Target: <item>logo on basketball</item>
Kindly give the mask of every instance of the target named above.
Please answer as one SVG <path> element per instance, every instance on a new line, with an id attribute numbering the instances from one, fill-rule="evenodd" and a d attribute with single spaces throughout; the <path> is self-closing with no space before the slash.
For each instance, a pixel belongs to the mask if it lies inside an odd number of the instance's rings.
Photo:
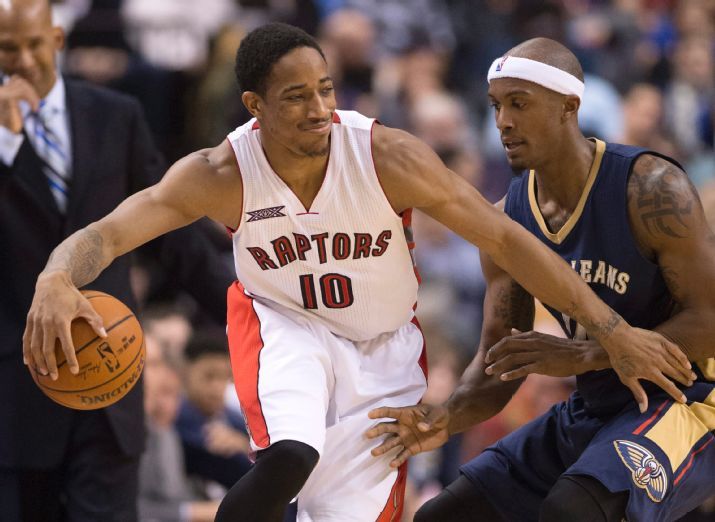
<path id="1" fill-rule="evenodd" d="M 631 472 L 631 477 L 634 483 L 641 489 L 645 489 L 650 499 L 656 502 L 661 502 L 663 499 L 667 490 L 668 482 L 667 476 L 664 468 L 655 458 L 653 454 L 645 448 L 632 442 L 624 440 L 615 440 L 614 446 L 622 461 Z"/>
<path id="2" fill-rule="evenodd" d="M 277 217 L 285 217 L 285 214 L 281 212 L 285 206 L 278 206 L 274 207 L 271 207 L 254 211 L 248 211 L 247 214 L 251 216 L 247 221 L 250 222 L 272 218 Z"/>
<path id="3" fill-rule="evenodd" d="M 106 342 L 102 342 L 96 349 L 102 361 L 105 365 L 110 373 L 112 373 L 120 368 L 120 364 L 118 359 L 111 346 Z"/>

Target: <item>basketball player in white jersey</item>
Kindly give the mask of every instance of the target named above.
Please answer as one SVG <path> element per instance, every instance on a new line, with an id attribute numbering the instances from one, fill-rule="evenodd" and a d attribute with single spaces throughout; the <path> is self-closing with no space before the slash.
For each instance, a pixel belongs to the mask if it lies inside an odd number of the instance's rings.
<path id="1" fill-rule="evenodd" d="M 406 406 L 419 400 L 426 386 L 424 341 L 413 312 L 417 293 L 417 280 L 411 257 L 410 209 L 417 207 L 483 249 L 530 293 L 577 320 L 606 348 L 622 379 L 636 391 L 641 376 L 669 386 L 665 375 L 689 375 L 682 352 L 656 333 L 632 328 L 598 299 L 570 267 L 489 203 L 469 184 L 447 169 L 428 147 L 406 132 L 384 127 L 357 113 L 336 111 L 332 82 L 319 44 L 301 30 L 279 23 L 255 29 L 242 41 L 235 68 L 245 105 L 254 117 L 216 147 L 191 154 L 175 164 L 160 183 L 126 200 L 114 212 L 67 239 L 54 251 L 38 283 L 24 338 L 24 358 L 41 372 L 56 375 L 55 342 L 59 340 L 73 371 L 78 369 L 69 331 L 70 320 L 83 316 L 103 336 L 103 324 L 77 289 L 93 280 L 113 259 L 162 234 L 206 215 L 232 229 L 238 281 L 229 290 L 228 336 L 237 391 L 246 417 L 257 465 L 228 492 L 216 516 L 219 521 L 279 521 L 289 501 L 298 496 L 298 521 L 399 520 L 406 472 L 388 467 L 393 454 L 375 460 L 369 452 L 377 443 L 362 436 L 371 423 L 366 413 L 379 406 Z M 671 364 L 653 367 L 654 353 L 662 353 Z"/>

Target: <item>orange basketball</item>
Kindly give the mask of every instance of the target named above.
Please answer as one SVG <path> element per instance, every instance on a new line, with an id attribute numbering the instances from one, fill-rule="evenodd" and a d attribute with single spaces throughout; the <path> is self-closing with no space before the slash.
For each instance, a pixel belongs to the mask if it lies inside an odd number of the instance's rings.
<path id="1" fill-rule="evenodd" d="M 86 321 L 81 318 L 72 322 L 71 331 L 79 365 L 79 374 L 73 375 L 69 370 L 64 354 L 58 340 L 56 346 L 56 353 L 58 369 L 58 379 L 54 381 L 48 376 L 40 375 L 30 367 L 30 371 L 35 382 L 48 397 L 61 405 L 80 410 L 89 410 L 103 408 L 120 400 L 138 381 L 144 365 L 145 357 L 144 337 L 140 324 L 130 309 L 120 301 L 108 294 L 96 291 L 81 291 L 102 318 L 108 336 L 105 340 L 98 336 Z"/>

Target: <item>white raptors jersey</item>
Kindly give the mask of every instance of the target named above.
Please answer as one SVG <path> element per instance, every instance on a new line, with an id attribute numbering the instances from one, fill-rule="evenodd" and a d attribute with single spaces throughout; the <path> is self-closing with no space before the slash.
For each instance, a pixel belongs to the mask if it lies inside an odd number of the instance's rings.
<path id="1" fill-rule="evenodd" d="M 413 245 L 410 227 L 411 209 L 399 216 L 392 209 L 380 185 L 372 159 L 371 132 L 374 121 L 353 111 L 336 111 L 333 119 L 329 159 L 323 184 L 309 209 L 305 209 L 299 199 L 271 168 L 262 149 L 259 125 L 254 118 L 228 135 L 236 156 L 243 183 L 242 219 L 233 237 L 234 260 L 238 278 L 248 293 L 270 306 L 272 302 L 324 323 L 334 334 L 356 341 L 364 341 L 386 332 L 392 332 L 412 319 L 418 284 L 410 249 Z"/>

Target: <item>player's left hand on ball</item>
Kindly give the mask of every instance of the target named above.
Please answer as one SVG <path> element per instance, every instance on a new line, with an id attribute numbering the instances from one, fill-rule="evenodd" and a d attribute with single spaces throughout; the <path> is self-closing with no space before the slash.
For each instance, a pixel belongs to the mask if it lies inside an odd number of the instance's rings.
<path id="1" fill-rule="evenodd" d="M 443 406 L 421 404 L 413 406 L 397 408 L 389 407 L 383 407 L 372 410 L 368 415 L 370 419 L 391 418 L 395 421 L 381 422 L 366 432 L 366 436 L 371 439 L 387 435 L 381 444 L 371 451 L 373 456 L 380 456 L 396 448 L 398 449 L 397 455 L 390 463 L 391 467 L 396 468 L 403 464 L 410 456 L 441 447 L 449 438 L 448 426 L 449 420 L 449 411 Z"/>
<path id="2" fill-rule="evenodd" d="M 651 381 L 663 389 L 677 401 L 682 403 L 686 402 L 686 398 L 682 391 L 674 384 L 673 380 L 689 387 L 697 377 L 692 370 L 692 366 L 684 352 L 675 344 L 657 332 L 636 328 L 629 327 L 630 331 L 625 332 L 628 338 L 620 341 L 616 348 L 607 349 L 612 367 L 617 373 L 622 383 L 632 391 L 642 413 L 648 409 L 648 397 L 639 380 L 643 379 Z"/>
<path id="3" fill-rule="evenodd" d="M 89 302 L 69 280 L 67 276 L 61 273 L 52 273 L 38 278 L 31 307 L 27 315 L 26 327 L 23 336 L 23 361 L 37 370 L 42 375 L 50 375 L 54 381 L 58 376 L 56 353 L 56 345 L 58 340 L 72 374 L 78 373 L 79 367 L 71 334 L 71 322 L 77 318 L 84 318 L 100 337 L 108 337 L 101 318 Z"/>

